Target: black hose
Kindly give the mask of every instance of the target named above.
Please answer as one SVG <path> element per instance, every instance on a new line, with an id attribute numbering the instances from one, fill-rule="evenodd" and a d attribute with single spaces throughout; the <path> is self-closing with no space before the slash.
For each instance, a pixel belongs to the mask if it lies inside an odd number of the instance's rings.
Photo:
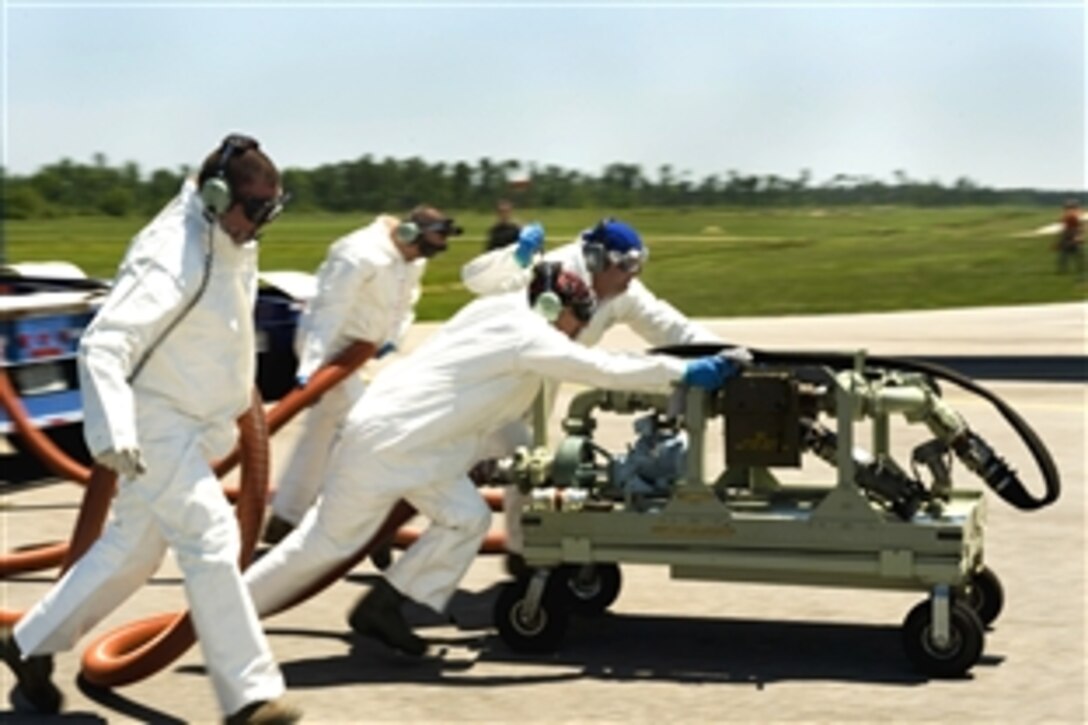
<path id="1" fill-rule="evenodd" d="M 908 358 L 866 355 L 863 361 L 874 366 L 918 372 L 949 381 L 989 401 L 1017 433 L 1028 448 L 1044 478 L 1045 494 L 1040 498 L 1033 496 L 1003 460 L 994 454 L 988 445 L 975 433 L 968 431 L 968 436 L 957 449 L 962 458 L 973 451 L 990 457 L 981 461 L 963 460 L 1003 499 L 1020 510 L 1033 510 L 1045 507 L 1058 499 L 1060 494 L 1060 477 L 1055 464 L 1046 446 L 1032 428 L 1014 409 L 993 393 L 970 379 L 940 365 Z M 748 348 L 754 364 L 769 364 L 818 365 L 839 369 L 852 369 L 856 358 L 851 354 L 810 351 L 765 351 Z M 694 344 L 656 347 L 650 352 L 687 358 L 711 355 L 737 347 L 729 344 Z"/>

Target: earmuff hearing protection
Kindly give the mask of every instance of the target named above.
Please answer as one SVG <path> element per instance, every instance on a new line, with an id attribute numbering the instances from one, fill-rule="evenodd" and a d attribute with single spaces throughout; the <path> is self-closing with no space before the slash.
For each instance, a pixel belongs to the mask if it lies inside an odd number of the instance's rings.
<path id="1" fill-rule="evenodd" d="M 550 323 L 554 323 L 559 317 L 562 311 L 563 305 L 561 298 L 554 289 L 556 282 L 557 273 L 560 268 L 558 264 L 547 262 L 544 266 L 544 285 L 542 290 L 538 295 L 533 305 L 533 311 L 540 315 Z"/>
<path id="2" fill-rule="evenodd" d="M 394 229 L 394 236 L 399 243 L 406 244 L 412 244 L 417 242 L 422 234 L 421 227 L 414 221 L 413 220 L 401 221 Z"/>
<path id="3" fill-rule="evenodd" d="M 200 190 L 200 195 L 206 210 L 213 215 L 223 214 L 230 208 L 233 201 L 233 194 L 227 178 L 227 170 L 228 164 L 232 157 L 252 149 L 259 149 L 259 144 L 255 139 L 239 134 L 232 134 L 225 137 L 219 149 L 220 153 L 213 175 L 204 181 Z"/>
<path id="4" fill-rule="evenodd" d="M 604 244 L 606 224 L 613 219 L 605 218 L 598 222 L 595 227 L 583 234 L 583 254 L 587 269 L 592 275 L 603 271 L 607 266 L 606 248 Z"/>

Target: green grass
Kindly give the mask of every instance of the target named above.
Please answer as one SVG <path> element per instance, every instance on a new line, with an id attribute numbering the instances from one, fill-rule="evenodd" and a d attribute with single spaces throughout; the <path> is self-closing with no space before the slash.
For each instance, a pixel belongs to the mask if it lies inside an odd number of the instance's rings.
<path id="1" fill-rule="evenodd" d="M 628 209 L 621 217 L 638 228 L 653 250 L 644 278 L 651 289 L 691 316 L 717 316 L 797 314 L 1041 303 L 1085 299 L 1086 283 L 1070 274 L 1057 275 L 1050 237 L 1016 236 L 1055 221 L 1055 210 L 1032 207 L 970 207 L 939 209 L 896 207 L 849 207 L 845 208 L 715 209 Z M 7 261 L 68 260 L 94 276 L 111 277 L 129 240 L 147 220 L 88 217 L 4 223 Z M 269 228 L 262 242 L 261 268 L 315 271 L 331 241 L 372 219 L 372 215 L 287 214 Z M 429 266 L 419 310 L 420 319 L 443 319 L 469 299 L 458 278 L 461 265 L 480 252 L 491 215 L 467 212 L 455 214 L 467 232 Z M 594 210 L 521 210 L 521 220 L 540 218 L 547 228 L 549 247 L 565 243 L 605 212 Z"/>

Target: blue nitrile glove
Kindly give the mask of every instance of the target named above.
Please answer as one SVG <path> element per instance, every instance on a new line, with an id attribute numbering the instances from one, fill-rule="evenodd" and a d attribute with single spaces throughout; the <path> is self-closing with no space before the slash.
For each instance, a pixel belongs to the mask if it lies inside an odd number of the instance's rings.
<path id="1" fill-rule="evenodd" d="M 543 226 L 538 223 L 532 223 L 523 227 L 520 231 L 516 242 L 515 259 L 521 268 L 528 268 L 532 263 L 533 257 L 542 249 L 545 235 Z"/>
<path id="2" fill-rule="evenodd" d="M 376 359 L 380 359 L 392 352 L 396 350 L 396 345 L 392 342 L 387 341 L 377 350 L 376 355 Z"/>
<path id="3" fill-rule="evenodd" d="M 737 375 L 740 367 L 736 361 L 716 355 L 696 359 L 688 363 L 681 381 L 687 385 L 708 390 L 715 390 L 723 386 L 727 380 Z"/>

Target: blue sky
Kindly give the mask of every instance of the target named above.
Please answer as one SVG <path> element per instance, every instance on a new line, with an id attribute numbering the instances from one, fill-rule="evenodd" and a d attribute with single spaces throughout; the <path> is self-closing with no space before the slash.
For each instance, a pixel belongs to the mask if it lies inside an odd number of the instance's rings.
<path id="1" fill-rule="evenodd" d="M 598 173 L 609 162 L 639 163 L 651 177 L 663 163 L 697 178 L 730 171 L 795 177 L 806 168 L 817 183 L 841 172 L 892 180 L 894 170 L 948 184 L 963 176 L 994 187 L 1084 188 L 1086 184 L 1086 10 L 1082 2 L 522 3 L 51 2 L 1 0 L 3 26 L 3 165 L 24 174 L 65 157 L 84 162 L 100 151 L 114 164 L 134 160 L 145 170 L 196 163 L 231 129 L 254 134 L 280 166 L 312 166 L 370 155 L 438 161 L 513 159 Z"/>

